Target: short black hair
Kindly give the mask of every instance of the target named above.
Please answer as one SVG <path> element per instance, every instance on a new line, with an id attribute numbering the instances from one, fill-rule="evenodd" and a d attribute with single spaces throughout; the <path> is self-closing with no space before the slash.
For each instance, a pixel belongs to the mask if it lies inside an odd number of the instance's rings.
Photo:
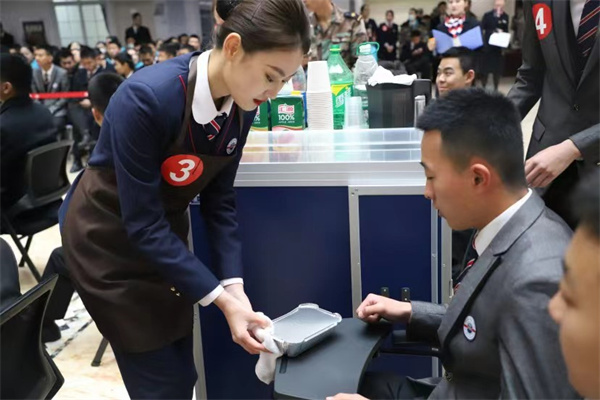
<path id="1" fill-rule="evenodd" d="M 416 37 L 421 37 L 422 35 L 421 31 L 417 30 L 412 30 L 411 33 L 411 38 Z"/>
<path id="2" fill-rule="evenodd" d="M 105 72 L 95 76 L 89 81 L 88 90 L 89 98 L 93 108 L 104 115 L 110 99 L 124 79 L 124 78 L 115 73 L 109 72 Z"/>
<path id="3" fill-rule="evenodd" d="M 145 54 L 149 54 L 154 55 L 154 51 L 153 50 L 150 46 L 146 45 L 142 45 L 139 51 L 139 55 Z"/>
<path id="4" fill-rule="evenodd" d="M 95 59 L 99 52 L 97 49 L 94 49 L 87 46 L 81 46 L 80 54 L 80 58 L 82 59 L 87 58 L 91 58 Z"/>
<path id="5" fill-rule="evenodd" d="M 59 60 L 71 57 L 71 58 L 75 58 L 74 57 L 70 49 L 66 48 L 62 48 L 58 51 L 57 55 L 57 59 Z"/>
<path id="6" fill-rule="evenodd" d="M 36 46 L 36 50 L 44 50 L 48 55 L 53 56 L 54 50 L 53 52 L 53 48 L 49 45 L 43 44 L 44 45 L 40 45 Z"/>
<path id="7" fill-rule="evenodd" d="M 118 53 L 114 58 L 114 61 L 118 61 L 122 64 L 127 64 L 130 68 L 131 70 L 135 70 L 135 65 L 132 58 L 129 54 L 125 52 L 120 52 L 122 53 Z"/>
<path id="8" fill-rule="evenodd" d="M 122 46 L 119 40 L 116 36 L 110 36 L 109 38 L 110 40 L 106 43 L 106 47 L 107 46 L 112 43 L 112 44 L 116 44 L 120 49 Z"/>
<path id="9" fill-rule="evenodd" d="M 192 34 L 188 36 L 190 37 L 188 38 L 195 38 L 200 39 L 198 35 L 196 34 Z"/>
<path id="10" fill-rule="evenodd" d="M 447 5 L 446 1 L 441 1 L 438 3 L 438 7 L 442 6 L 443 5 Z"/>
<path id="11" fill-rule="evenodd" d="M 24 57 L 19 54 L 0 53 L 0 81 L 5 82 L 10 82 L 12 85 L 16 93 L 20 95 L 27 95 L 30 93 L 32 81 L 32 68 Z"/>
<path id="12" fill-rule="evenodd" d="M 394 11 L 390 9 L 391 10 L 387 10 L 386 13 L 386 17 L 387 15 L 387 14 L 391 13 L 393 17 L 395 16 Z"/>
<path id="13" fill-rule="evenodd" d="M 132 14 L 132 19 L 136 19 L 137 17 L 141 17 L 141 14 L 138 12 L 136 12 Z"/>
<path id="14" fill-rule="evenodd" d="M 452 58 L 458 58 L 463 73 L 467 73 L 470 69 L 477 73 L 477 65 L 476 54 L 471 50 L 465 47 L 453 47 L 441 55 L 441 59 Z"/>
<path id="15" fill-rule="evenodd" d="M 469 164 L 472 157 L 480 157 L 487 161 L 498 173 L 505 186 L 510 189 L 521 189 L 527 187 L 524 170 L 524 150 L 520 116 L 515 106 L 510 100 L 500 93 L 487 91 L 481 88 L 470 88 L 450 91 L 447 95 L 429 105 L 418 120 L 417 128 L 426 131 L 441 131 L 442 151 L 454 164 L 460 170 L 464 170 Z"/>
<path id="16" fill-rule="evenodd" d="M 189 35 L 186 33 L 183 33 L 179 35 L 178 38 L 180 40 L 182 39 L 180 38 L 187 37 L 189 38 Z"/>
<path id="17" fill-rule="evenodd" d="M 157 50 L 160 52 L 164 52 L 172 56 L 172 57 L 176 57 L 177 53 L 177 52 L 180 48 L 180 45 L 176 43 L 165 43 Z"/>
<path id="18" fill-rule="evenodd" d="M 369 5 L 367 4 L 363 4 L 360 9 L 361 14 L 363 11 L 364 13 L 364 9 Z"/>
<path id="19" fill-rule="evenodd" d="M 600 169 L 594 167 L 579 183 L 571 200 L 571 206 L 575 211 L 579 220 L 579 227 L 586 230 L 600 240 Z"/>

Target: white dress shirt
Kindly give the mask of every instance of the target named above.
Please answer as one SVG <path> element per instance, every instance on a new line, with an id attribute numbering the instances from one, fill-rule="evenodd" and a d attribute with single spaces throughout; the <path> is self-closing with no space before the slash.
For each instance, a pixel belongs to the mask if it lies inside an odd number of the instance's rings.
<path id="1" fill-rule="evenodd" d="M 476 234 L 475 243 L 475 249 L 479 257 L 482 254 L 504 226 L 525 203 L 532 196 L 532 191 L 530 188 L 525 196 L 508 208 L 501 214 L 493 220 Z"/>
<path id="2" fill-rule="evenodd" d="M 586 1 L 587 0 L 570 0 L 570 7 L 571 15 L 573 23 L 575 37 L 577 37 L 578 33 L 579 26 L 581 18 Z"/>
<path id="3" fill-rule="evenodd" d="M 193 101 L 192 104 L 192 112 L 194 119 L 198 124 L 205 125 L 209 123 L 216 117 L 224 113 L 229 115 L 234 102 L 231 95 L 225 100 L 220 110 L 216 109 L 210 89 L 208 78 L 208 63 L 211 51 L 206 51 L 199 56 L 197 62 L 197 75 Z M 200 305 L 205 307 L 211 304 L 217 297 L 223 293 L 225 287 L 234 284 L 243 284 L 243 278 L 236 277 L 220 281 L 220 285 L 199 301 Z"/>

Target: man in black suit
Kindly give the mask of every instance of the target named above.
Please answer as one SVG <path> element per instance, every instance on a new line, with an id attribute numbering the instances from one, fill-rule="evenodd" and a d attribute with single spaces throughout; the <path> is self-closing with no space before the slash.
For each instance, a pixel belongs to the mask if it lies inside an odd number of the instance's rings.
<path id="1" fill-rule="evenodd" d="M 26 154 L 31 150 L 55 141 L 57 132 L 52 115 L 43 105 L 33 102 L 29 97 L 32 81 L 32 70 L 26 60 L 19 55 L 4 54 L 0 54 L 0 99 L 2 103 L 0 110 L 0 180 L 2 191 L 0 199 L 1 206 L 4 211 L 16 203 L 25 193 L 25 170 Z"/>
<path id="2" fill-rule="evenodd" d="M 481 79 L 483 87 L 487 87 L 488 76 L 491 72 L 493 76 L 494 89 L 498 90 L 500 78 L 503 72 L 504 61 L 502 48 L 488 44 L 492 34 L 502 32 L 509 33 L 509 16 L 504 10 L 505 0 L 495 0 L 494 5 L 494 9 L 484 14 L 481 25 L 484 36 L 484 56 L 481 61 Z"/>
<path id="3" fill-rule="evenodd" d="M 403 46 L 401 51 L 400 60 L 406 67 L 408 74 L 413 74 L 420 73 L 422 79 L 431 79 L 431 53 L 428 48 L 426 43 L 422 42 L 422 35 L 420 30 L 413 30 L 411 33 L 411 40 Z"/>
<path id="4" fill-rule="evenodd" d="M 132 15 L 133 25 L 127 29 L 125 35 L 125 42 L 127 43 L 130 38 L 134 39 L 136 45 L 143 45 L 148 43 L 152 41 L 151 35 L 149 29 L 142 25 L 142 17 L 140 13 L 137 12 Z"/>
<path id="5" fill-rule="evenodd" d="M 597 34 L 600 17 L 600 2 L 596 0 L 577 0 L 563 1 L 555 0 L 537 1 L 525 0 L 524 5 L 525 26 L 522 46 L 523 60 L 514 85 L 508 96 L 517 106 L 523 119 L 541 97 L 540 104 L 527 154 L 525 167 L 528 184 L 532 187 L 539 188 L 548 207 L 557 213 L 573 228 L 577 223 L 568 199 L 584 169 L 595 168 L 600 160 L 600 91 L 600 41 Z"/>
<path id="6" fill-rule="evenodd" d="M 83 164 L 81 158 L 81 150 L 93 140 L 98 137 L 99 129 L 94 122 L 91 109 L 92 105 L 88 98 L 79 100 L 73 104 L 70 113 L 74 129 L 74 143 L 73 148 L 74 162 L 71 170 L 71 174 L 77 172 L 83 169 Z M 82 46 L 80 64 L 82 68 L 78 69 L 73 78 L 73 91 L 88 91 L 88 84 L 91 78 L 105 72 L 110 70 L 97 63 L 97 50 L 90 48 L 86 46 Z"/>

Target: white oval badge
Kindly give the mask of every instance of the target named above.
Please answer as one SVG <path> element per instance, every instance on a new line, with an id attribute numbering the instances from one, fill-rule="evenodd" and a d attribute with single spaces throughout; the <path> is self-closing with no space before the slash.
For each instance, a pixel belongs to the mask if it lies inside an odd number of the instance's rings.
<path id="1" fill-rule="evenodd" d="M 465 319 L 463 326 L 463 331 L 465 336 L 468 341 L 472 341 L 475 339 L 476 335 L 476 324 L 474 318 L 471 316 L 467 316 Z"/>
<path id="2" fill-rule="evenodd" d="M 230 155 L 235 151 L 238 141 L 236 138 L 233 138 L 228 144 L 226 150 L 228 155 Z"/>

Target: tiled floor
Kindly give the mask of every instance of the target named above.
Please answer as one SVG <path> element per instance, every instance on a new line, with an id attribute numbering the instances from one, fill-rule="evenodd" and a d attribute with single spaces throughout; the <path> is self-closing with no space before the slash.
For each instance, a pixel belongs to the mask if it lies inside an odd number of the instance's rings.
<path id="1" fill-rule="evenodd" d="M 91 363 L 102 337 L 93 322 L 82 331 L 54 358 L 65 379 L 65 383 L 55 398 L 60 399 L 128 399 L 112 350 L 108 347 L 100 367 L 91 367 Z M 31 255 L 33 261 L 41 273 L 53 249 L 60 246 L 60 238 L 57 226 L 35 236 L 32 246 Z M 22 293 L 35 285 L 35 281 L 28 268 L 20 268 L 19 271 Z M 522 123 L 526 146 L 531 134 L 531 129 L 537 109 L 537 105 Z M 513 79 L 503 79 L 500 90 L 505 93 L 509 90 Z M 2 237 L 11 244 L 16 254 L 19 254 L 10 237 Z"/>

